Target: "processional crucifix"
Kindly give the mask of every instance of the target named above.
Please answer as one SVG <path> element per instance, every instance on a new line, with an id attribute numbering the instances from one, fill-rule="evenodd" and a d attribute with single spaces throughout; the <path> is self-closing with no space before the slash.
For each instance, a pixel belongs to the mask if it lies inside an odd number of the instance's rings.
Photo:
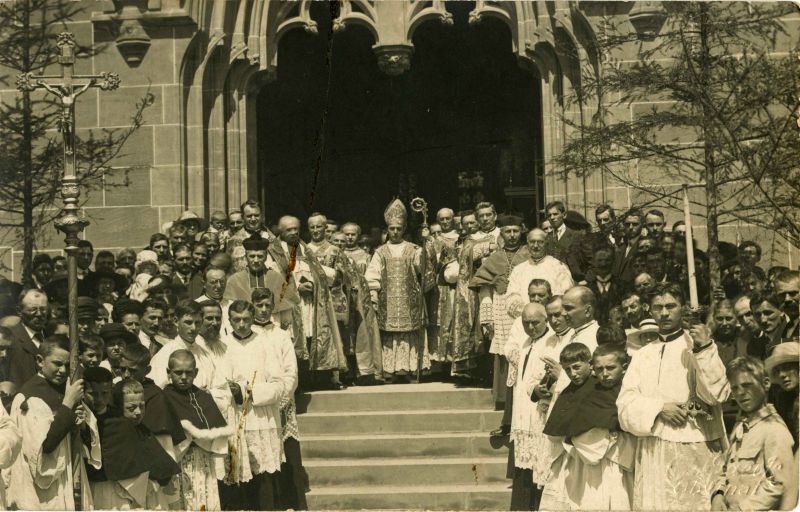
<path id="1" fill-rule="evenodd" d="M 61 68 L 61 75 L 35 75 L 31 72 L 20 74 L 15 81 L 19 91 L 28 92 L 38 89 L 44 89 L 58 99 L 61 109 L 58 121 L 64 144 L 63 165 L 63 173 L 61 177 L 61 193 L 63 205 L 60 215 L 54 222 L 56 228 L 66 234 L 65 238 L 68 269 L 68 303 L 70 354 L 70 379 L 73 381 L 79 377 L 78 349 L 77 300 L 77 267 L 76 254 L 79 235 L 89 223 L 80 213 L 79 199 L 80 193 L 76 169 L 75 132 L 75 102 L 78 97 L 89 89 L 95 87 L 105 90 L 115 90 L 121 82 L 116 73 L 104 72 L 94 75 L 80 75 L 74 73 L 75 57 L 75 36 L 69 32 L 62 32 L 57 38 L 57 45 L 60 51 L 58 62 Z M 81 507 L 79 480 L 76 478 L 76 508 Z"/>

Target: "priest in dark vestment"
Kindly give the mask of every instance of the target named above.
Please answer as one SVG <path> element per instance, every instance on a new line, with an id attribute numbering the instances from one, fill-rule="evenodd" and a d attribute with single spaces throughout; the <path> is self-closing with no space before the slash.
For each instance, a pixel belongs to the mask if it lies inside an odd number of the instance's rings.
<path id="1" fill-rule="evenodd" d="M 253 289 L 262 288 L 270 289 L 276 299 L 276 305 L 273 314 L 278 315 L 285 311 L 291 311 L 300 301 L 296 287 L 279 272 L 267 266 L 269 242 L 256 234 L 242 242 L 245 252 L 247 268 L 239 271 L 229 277 L 224 292 L 223 299 L 230 301 L 237 300 L 250 301 Z"/>

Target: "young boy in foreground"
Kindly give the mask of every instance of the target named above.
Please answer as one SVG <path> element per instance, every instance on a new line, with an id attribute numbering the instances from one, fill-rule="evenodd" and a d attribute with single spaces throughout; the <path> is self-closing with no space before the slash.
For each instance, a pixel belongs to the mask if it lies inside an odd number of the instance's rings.
<path id="1" fill-rule="evenodd" d="M 560 359 L 571 382 L 558 398 L 543 431 L 554 440 L 553 478 L 546 484 L 541 507 L 551 509 L 608 510 L 630 510 L 635 444 L 620 430 L 617 416 L 616 401 L 627 364 L 628 357 L 623 345 L 600 345 L 591 356 L 587 347 L 574 342 L 563 349 Z"/>
<path id="2" fill-rule="evenodd" d="M 735 358 L 728 364 L 727 373 L 733 396 L 739 408 L 741 420 L 736 424 L 730 435 L 730 441 L 718 487 L 711 495 L 711 510 L 771 510 L 779 508 L 785 490 L 798 475 L 792 456 L 793 440 L 785 424 L 772 404 L 767 403 L 769 380 L 761 361 L 749 356 Z"/>
<path id="3" fill-rule="evenodd" d="M 180 473 L 180 467 L 160 445 L 153 435 L 142 423 L 146 408 L 142 384 L 132 379 L 124 379 L 115 388 L 113 399 L 114 411 L 120 411 L 120 416 L 104 419 L 101 427 L 102 459 L 102 478 L 95 477 L 92 486 L 95 508 L 100 509 L 111 509 L 118 510 L 142 508 L 151 509 L 167 509 L 169 502 L 161 487 L 168 485 L 173 476 Z"/>
<path id="4" fill-rule="evenodd" d="M 225 474 L 224 459 L 228 451 L 228 438 L 232 432 L 210 393 L 195 386 L 194 381 L 197 375 L 197 369 L 194 355 L 186 349 L 175 350 L 170 356 L 168 363 L 168 374 L 170 382 L 164 389 L 164 395 L 168 403 L 180 420 L 187 437 L 177 448 L 182 475 L 180 481 L 181 510 L 220 510 L 219 494 L 217 481 L 223 479 Z"/>

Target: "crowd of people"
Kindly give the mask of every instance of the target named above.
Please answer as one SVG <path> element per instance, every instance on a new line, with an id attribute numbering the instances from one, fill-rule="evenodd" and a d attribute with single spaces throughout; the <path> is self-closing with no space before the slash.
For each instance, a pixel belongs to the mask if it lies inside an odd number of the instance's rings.
<path id="1" fill-rule="evenodd" d="M 558 201 L 546 205 L 542 226 L 528 226 L 517 214 L 498 215 L 492 203 L 482 202 L 469 212 L 440 208 L 433 223 L 412 228 L 405 204 L 394 199 L 384 211 L 385 228 L 367 230 L 314 213 L 304 222 L 288 214 L 267 227 L 259 203 L 249 200 L 232 213 L 213 212 L 207 220 L 188 210 L 137 248 L 96 252 L 88 239 L 78 243 L 78 378 L 71 379 L 66 259 L 37 253 L 22 284 L 0 277 L 0 466 L 3 470 L 0 505 L 21 509 L 129 509 L 252 510 L 305 509 L 309 482 L 302 463 L 295 397 L 297 391 L 440 380 L 489 387 L 503 419 L 491 437 L 510 437 L 508 477 L 512 482 L 511 509 L 788 510 L 797 504 L 797 474 L 800 272 L 784 267 L 761 268 L 758 243 L 718 244 L 722 265 L 721 286 L 710 288 L 708 257 L 694 248 L 698 305 L 690 307 L 686 228 L 680 221 L 668 230 L 662 211 L 631 209 L 618 216 L 609 204 L 595 209 L 596 226 Z"/>

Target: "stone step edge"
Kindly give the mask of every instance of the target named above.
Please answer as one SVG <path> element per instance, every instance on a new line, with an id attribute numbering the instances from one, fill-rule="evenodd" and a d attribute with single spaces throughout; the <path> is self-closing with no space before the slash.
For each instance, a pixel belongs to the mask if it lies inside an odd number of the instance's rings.
<path id="1" fill-rule="evenodd" d="M 488 439 L 491 433 L 484 431 L 476 431 L 440 432 L 409 432 L 405 433 L 401 432 L 387 433 L 363 434 L 317 434 L 301 435 L 301 446 L 303 441 L 356 441 L 363 440 L 367 441 L 380 440 L 406 440 L 427 439 L 460 438 L 472 438 L 479 437 Z"/>
<path id="2" fill-rule="evenodd" d="M 351 467 L 374 466 L 410 466 L 433 465 L 446 465 L 461 464 L 465 465 L 480 464 L 496 464 L 507 465 L 508 456 L 486 457 L 460 457 L 419 457 L 397 458 L 367 458 L 363 459 L 347 458 L 328 458 L 322 459 L 312 458 L 304 459 L 302 464 L 306 467 L 316 467 L 320 468 L 329 467 Z"/>
<path id="3" fill-rule="evenodd" d="M 461 494 L 469 492 L 486 492 L 511 493 L 511 483 L 510 483 L 488 484 L 467 484 L 447 485 L 443 486 L 439 485 L 389 486 L 374 485 L 366 486 L 336 487 L 312 487 L 311 491 L 307 493 L 307 496 L 347 495 L 361 495 L 378 494 L 382 495 L 393 494 L 410 494 L 457 493 Z"/>
<path id="4" fill-rule="evenodd" d="M 502 415 L 503 411 L 497 411 L 490 409 L 443 409 L 433 410 L 429 409 L 397 410 L 381 410 L 359 411 L 331 412 L 316 412 L 298 413 L 298 418 L 305 417 L 331 417 L 374 416 L 421 415 L 436 415 L 492 413 Z"/>
<path id="5" fill-rule="evenodd" d="M 448 393 L 452 392 L 465 393 L 491 394 L 491 388 L 477 388 L 435 387 L 406 385 L 389 389 L 383 386 L 351 386 L 344 390 L 324 390 L 306 391 L 302 394 L 314 396 L 335 395 L 342 396 L 386 393 L 387 394 L 395 394 L 412 393 L 416 394 L 429 393 Z"/>

